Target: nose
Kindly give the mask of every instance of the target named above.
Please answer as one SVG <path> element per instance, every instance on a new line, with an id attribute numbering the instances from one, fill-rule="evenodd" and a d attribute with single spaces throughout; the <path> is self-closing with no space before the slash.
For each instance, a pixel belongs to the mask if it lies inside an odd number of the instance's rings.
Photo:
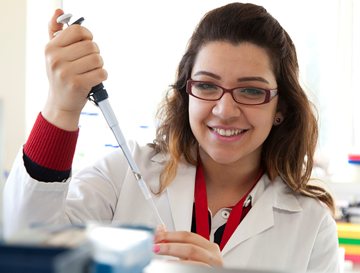
<path id="1" fill-rule="evenodd" d="M 216 103 L 212 110 L 212 113 L 222 119 L 230 119 L 234 117 L 237 117 L 241 115 L 241 111 L 238 103 L 234 101 L 233 97 L 228 93 L 227 93 L 223 95 L 223 96 L 220 100 L 216 101 Z"/>

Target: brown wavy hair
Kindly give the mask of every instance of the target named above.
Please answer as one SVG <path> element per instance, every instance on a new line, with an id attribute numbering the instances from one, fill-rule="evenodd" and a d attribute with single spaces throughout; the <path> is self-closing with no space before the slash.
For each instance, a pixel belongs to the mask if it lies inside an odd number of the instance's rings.
<path id="1" fill-rule="evenodd" d="M 313 158 L 318 136 L 318 127 L 313 105 L 311 104 L 299 82 L 299 69 L 295 47 L 290 37 L 277 21 L 263 7 L 252 4 L 232 3 L 210 11 L 204 16 L 195 30 L 190 40 L 186 51 L 179 64 L 175 83 L 169 91 L 157 113 L 159 124 L 153 146 L 157 152 L 169 153 L 170 157 L 160 177 L 160 193 L 174 179 L 179 161 L 184 159 L 191 164 L 196 164 L 198 144 L 190 128 L 188 113 L 188 106 L 189 98 L 186 92 L 186 81 L 190 78 L 195 59 L 200 49 L 209 42 L 222 41 L 238 44 L 244 42 L 250 42 L 265 49 L 269 55 L 271 61 L 278 86 L 279 98 L 278 109 L 285 117 L 281 124 L 273 127 L 262 148 L 262 165 L 271 180 L 274 180 L 278 175 L 295 192 L 318 199 L 327 205 L 334 213 L 334 202 L 330 194 L 322 187 L 309 184 L 313 163 Z"/>

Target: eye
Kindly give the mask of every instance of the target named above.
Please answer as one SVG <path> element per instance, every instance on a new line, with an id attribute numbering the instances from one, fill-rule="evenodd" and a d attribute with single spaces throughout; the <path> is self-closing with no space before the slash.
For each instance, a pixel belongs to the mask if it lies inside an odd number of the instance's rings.
<path id="1" fill-rule="evenodd" d="M 199 90 L 216 90 L 219 88 L 215 85 L 210 83 L 204 82 L 197 82 L 195 83 L 194 83 L 193 87 Z"/>
<path id="2" fill-rule="evenodd" d="M 257 88 L 253 88 L 250 87 L 246 88 L 240 88 L 237 92 L 243 96 L 252 97 L 261 97 L 265 95 L 266 93 L 266 91 L 262 89 Z"/>

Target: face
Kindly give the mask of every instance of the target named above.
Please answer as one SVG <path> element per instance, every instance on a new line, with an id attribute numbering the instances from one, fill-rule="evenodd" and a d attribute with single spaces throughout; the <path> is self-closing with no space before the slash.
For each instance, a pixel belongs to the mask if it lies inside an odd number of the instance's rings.
<path id="1" fill-rule="evenodd" d="M 274 97 L 269 103 L 261 105 L 241 105 L 234 101 L 230 93 L 226 93 L 219 101 L 204 101 L 189 95 L 189 120 L 192 131 L 200 145 L 200 155 L 203 161 L 210 160 L 220 164 L 254 164 L 259 165 L 262 145 L 266 139 L 273 125 L 277 107 L 278 97 Z M 276 89 L 277 85 L 269 57 L 264 49 L 251 43 L 242 43 L 235 45 L 225 42 L 211 42 L 201 48 L 196 58 L 191 76 L 193 80 L 212 82 L 225 88 L 244 87 L 256 87 L 266 89 Z"/>

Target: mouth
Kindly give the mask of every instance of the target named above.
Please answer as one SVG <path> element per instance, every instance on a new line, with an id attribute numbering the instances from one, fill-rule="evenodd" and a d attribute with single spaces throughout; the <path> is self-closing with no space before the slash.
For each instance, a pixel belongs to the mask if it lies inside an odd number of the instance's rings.
<path id="1" fill-rule="evenodd" d="M 224 137 L 230 137 L 237 136 L 246 132 L 247 131 L 249 130 L 245 129 L 225 129 L 221 128 L 209 127 L 210 129 L 211 130 L 217 134 Z"/>

